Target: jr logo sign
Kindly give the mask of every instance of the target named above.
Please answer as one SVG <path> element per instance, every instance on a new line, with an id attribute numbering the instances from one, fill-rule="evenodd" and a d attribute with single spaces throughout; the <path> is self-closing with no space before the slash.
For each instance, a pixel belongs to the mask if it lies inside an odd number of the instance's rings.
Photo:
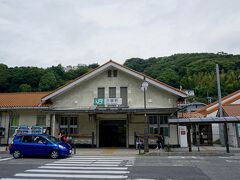
<path id="1" fill-rule="evenodd" d="M 104 105 L 104 98 L 94 98 L 94 105 Z"/>

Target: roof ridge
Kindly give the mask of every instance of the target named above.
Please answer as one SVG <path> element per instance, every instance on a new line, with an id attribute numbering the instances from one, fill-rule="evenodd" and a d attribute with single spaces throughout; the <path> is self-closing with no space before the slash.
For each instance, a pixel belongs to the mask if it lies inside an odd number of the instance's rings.
<path id="1" fill-rule="evenodd" d="M 10 94 L 40 94 L 45 93 L 49 93 L 52 91 L 49 91 L 45 92 L 0 92 L 1 95 Z"/>
<path id="2" fill-rule="evenodd" d="M 71 80 L 65 84 L 59 87 L 45 96 L 41 98 L 43 99 L 47 97 L 47 96 L 51 96 L 51 94 L 53 94 L 59 90 L 77 81 L 85 76 L 86 76 L 91 73 L 101 68 L 110 63 L 112 63 L 123 68 L 124 68 L 137 74 L 144 77 L 144 76 L 148 78 L 148 79 L 156 82 L 157 83 L 162 85 L 179 93 L 183 93 L 181 94 L 186 95 L 186 93 L 178 89 L 167 84 L 157 80 L 145 74 L 139 72 L 128 67 L 123 65 L 116 62 L 111 59 L 110 60 L 100 66 L 96 67 L 98 68 L 93 69 L 90 71 L 72 80 Z"/>
<path id="3" fill-rule="evenodd" d="M 206 106 L 197 110 L 196 112 L 200 112 L 203 111 L 212 106 L 218 104 L 218 100 L 216 101 L 212 102 L 214 103 L 209 104 Z M 231 97 L 232 96 L 233 96 L 239 93 L 240 92 L 240 88 L 239 90 L 235 91 L 230 94 L 228 94 L 228 95 L 221 98 L 222 102 L 223 101 Z M 224 105 L 223 103 L 222 105 Z"/>

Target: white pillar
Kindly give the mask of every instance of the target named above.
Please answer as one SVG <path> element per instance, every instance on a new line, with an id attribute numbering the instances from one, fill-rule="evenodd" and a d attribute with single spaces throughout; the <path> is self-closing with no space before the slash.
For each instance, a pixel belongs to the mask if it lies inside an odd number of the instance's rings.
<path id="1" fill-rule="evenodd" d="M 55 130 L 56 125 L 56 121 L 55 114 L 53 114 L 52 119 L 52 130 L 51 134 L 54 136 L 55 136 L 55 132 L 56 128 Z"/>

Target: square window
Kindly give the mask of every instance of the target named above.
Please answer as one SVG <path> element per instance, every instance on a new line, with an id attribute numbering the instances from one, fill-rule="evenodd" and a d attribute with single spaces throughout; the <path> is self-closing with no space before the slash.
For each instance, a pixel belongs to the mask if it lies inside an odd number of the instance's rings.
<path id="1" fill-rule="evenodd" d="M 117 75 L 118 71 L 117 70 L 113 70 L 113 77 L 117 77 Z"/>

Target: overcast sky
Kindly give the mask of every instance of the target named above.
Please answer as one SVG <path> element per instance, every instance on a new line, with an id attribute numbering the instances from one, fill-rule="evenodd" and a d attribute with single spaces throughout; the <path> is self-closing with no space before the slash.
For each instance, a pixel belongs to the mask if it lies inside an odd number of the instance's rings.
<path id="1" fill-rule="evenodd" d="M 222 51 L 234 54 L 239 54 L 240 42 L 240 0 L 0 0 L 0 62 L 10 66 L 32 66 L 45 67 L 60 64 L 64 66 L 69 65 L 86 64 L 97 63 L 102 64 L 110 59 L 122 63 L 128 58 L 136 57 L 145 58 L 171 55 L 176 53 L 199 52 L 217 52 Z"/>

